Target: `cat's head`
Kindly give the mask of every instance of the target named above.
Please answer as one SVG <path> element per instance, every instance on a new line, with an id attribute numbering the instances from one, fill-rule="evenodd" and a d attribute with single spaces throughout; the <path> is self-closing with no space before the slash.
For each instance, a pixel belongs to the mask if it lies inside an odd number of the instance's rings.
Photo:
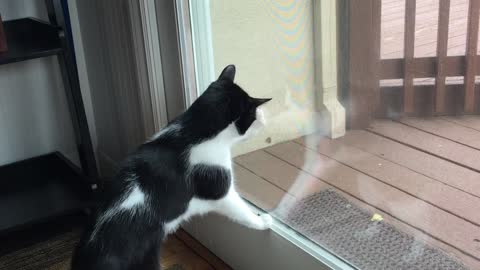
<path id="1" fill-rule="evenodd" d="M 256 133 L 265 123 L 262 111 L 258 108 L 272 99 L 270 98 L 257 98 L 251 97 L 238 85 L 234 81 L 235 79 L 236 69 L 234 65 L 229 65 L 225 67 L 216 81 L 212 82 L 205 92 L 192 104 L 192 109 L 203 115 L 205 123 L 210 129 L 220 132 L 228 128 L 233 130 L 238 139 L 242 139 L 247 138 Z"/>

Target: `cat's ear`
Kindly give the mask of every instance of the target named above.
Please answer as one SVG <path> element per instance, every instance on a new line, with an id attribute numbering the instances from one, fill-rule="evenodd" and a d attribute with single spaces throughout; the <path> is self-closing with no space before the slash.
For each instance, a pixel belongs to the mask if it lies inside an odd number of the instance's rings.
<path id="1" fill-rule="evenodd" d="M 219 77 L 218 80 L 226 79 L 231 81 L 233 82 L 235 77 L 236 69 L 234 65 L 229 65 L 225 67 Z"/>
<path id="2" fill-rule="evenodd" d="M 273 99 L 271 98 L 251 98 L 251 101 L 255 107 L 261 106 L 263 104 Z"/>

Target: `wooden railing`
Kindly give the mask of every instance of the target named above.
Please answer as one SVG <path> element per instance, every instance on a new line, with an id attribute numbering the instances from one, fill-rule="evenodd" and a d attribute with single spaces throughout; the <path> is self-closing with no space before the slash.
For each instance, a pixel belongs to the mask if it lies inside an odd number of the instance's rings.
<path id="1" fill-rule="evenodd" d="M 397 118 L 407 115 L 435 115 L 480 114 L 480 88 L 475 85 L 475 76 L 480 74 L 480 60 L 477 54 L 480 0 L 470 0 L 468 9 L 467 30 L 465 45 L 466 51 L 464 56 L 447 56 L 447 52 L 450 8 L 451 4 L 450 0 L 439 0 L 438 24 L 436 56 L 432 57 L 415 57 L 414 52 L 415 48 L 416 0 L 405 0 L 404 35 L 403 58 L 393 59 L 381 59 L 380 54 L 381 28 L 381 0 L 345 0 L 343 7 L 345 12 L 338 15 L 349 17 L 339 23 L 348 23 L 347 33 L 340 33 L 341 42 L 348 42 L 346 59 L 347 71 L 344 96 L 348 113 L 349 128 L 362 128 L 368 126 L 373 117 Z M 451 84 L 446 84 L 446 78 L 451 76 L 464 76 L 463 82 Z M 414 83 L 414 78 L 432 78 L 432 85 L 419 85 Z M 403 79 L 403 83 L 396 85 L 380 85 L 380 80 Z"/>

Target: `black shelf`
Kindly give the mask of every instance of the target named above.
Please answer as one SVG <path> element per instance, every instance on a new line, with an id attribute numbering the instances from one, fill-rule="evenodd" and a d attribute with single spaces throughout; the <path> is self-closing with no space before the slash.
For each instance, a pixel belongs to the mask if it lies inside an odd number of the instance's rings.
<path id="1" fill-rule="evenodd" d="M 23 226 L 49 220 L 69 213 L 73 213 L 94 206 L 93 192 L 89 188 L 86 178 L 80 173 L 79 169 L 58 152 L 48 154 L 6 165 L 0 167 L 0 179 L 2 188 L 0 190 L 0 231 L 5 232 L 13 228 L 19 228 Z"/>
<path id="2" fill-rule="evenodd" d="M 45 22 L 34 18 L 24 18 L 2 22 L 7 41 L 8 51 L 0 53 L 0 65 L 55 55 L 59 64 L 76 139 L 77 148 L 82 170 L 74 165 L 58 152 L 21 161 L 0 167 L 0 235 L 11 231 L 29 227 L 46 221 L 51 221 L 53 217 L 58 221 L 63 216 L 83 209 L 95 207 L 94 196 L 99 195 L 98 191 L 94 192 L 92 188 L 97 186 L 101 187 L 101 181 L 98 177 L 97 167 L 81 93 L 76 62 L 67 0 L 45 0 L 48 14 L 49 22 Z"/>
<path id="3" fill-rule="evenodd" d="M 0 64 L 5 64 L 43 57 L 57 54 L 62 52 L 62 48 L 59 36 L 59 28 L 49 23 L 33 18 L 22 18 L 3 22 L 8 47 L 8 51 L 0 53 Z"/>

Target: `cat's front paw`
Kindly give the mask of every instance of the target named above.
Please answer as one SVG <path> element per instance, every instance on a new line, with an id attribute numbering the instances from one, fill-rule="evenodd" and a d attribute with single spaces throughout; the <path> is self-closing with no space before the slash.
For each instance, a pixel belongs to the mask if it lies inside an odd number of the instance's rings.
<path id="1" fill-rule="evenodd" d="M 260 223 L 257 229 L 260 230 L 267 230 L 271 228 L 273 221 L 272 217 L 268 214 L 261 214 L 259 217 L 261 221 L 261 225 Z"/>

